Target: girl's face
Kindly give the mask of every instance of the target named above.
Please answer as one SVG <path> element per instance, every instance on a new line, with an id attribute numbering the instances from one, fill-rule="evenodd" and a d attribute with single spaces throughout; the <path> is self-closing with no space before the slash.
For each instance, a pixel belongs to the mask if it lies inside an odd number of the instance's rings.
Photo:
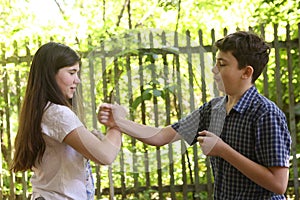
<path id="1" fill-rule="evenodd" d="M 78 76 L 79 68 L 79 63 L 74 64 L 76 65 L 64 67 L 60 69 L 59 70 L 56 75 L 55 78 L 57 83 L 65 98 L 69 99 L 73 98 L 77 86 L 80 82 L 80 80 Z"/>

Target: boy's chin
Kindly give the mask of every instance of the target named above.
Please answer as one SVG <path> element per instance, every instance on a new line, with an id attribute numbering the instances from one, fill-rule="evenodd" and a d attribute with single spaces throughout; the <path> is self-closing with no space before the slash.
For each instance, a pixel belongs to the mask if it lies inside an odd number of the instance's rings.
<path id="1" fill-rule="evenodd" d="M 217 86 L 218 91 L 222 93 L 226 93 L 225 90 L 225 88 L 223 87 Z"/>

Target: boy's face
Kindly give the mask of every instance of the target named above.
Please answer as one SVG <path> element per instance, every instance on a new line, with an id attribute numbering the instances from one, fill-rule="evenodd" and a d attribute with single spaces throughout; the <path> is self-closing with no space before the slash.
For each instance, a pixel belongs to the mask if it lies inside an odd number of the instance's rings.
<path id="1" fill-rule="evenodd" d="M 218 89 L 228 95 L 232 95 L 239 94 L 245 83 L 242 78 L 242 77 L 244 73 L 244 69 L 239 69 L 238 66 L 238 62 L 235 57 L 234 57 L 230 51 L 226 52 L 220 51 L 217 53 L 216 60 L 216 64 L 213 68 L 212 71 L 214 75 L 214 79 L 217 85 Z"/>

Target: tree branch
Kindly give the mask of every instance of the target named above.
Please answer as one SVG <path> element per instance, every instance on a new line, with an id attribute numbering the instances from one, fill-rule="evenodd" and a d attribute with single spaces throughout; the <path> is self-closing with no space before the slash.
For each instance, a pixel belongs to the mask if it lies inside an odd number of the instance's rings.
<path id="1" fill-rule="evenodd" d="M 64 16 L 64 12 L 59 3 L 57 0 L 54 0 L 54 1 L 58 7 L 62 15 Z"/>
<path id="2" fill-rule="evenodd" d="M 178 3 L 178 11 L 176 24 L 175 31 L 176 33 L 178 30 L 179 22 L 180 18 L 181 8 L 181 0 L 179 0 Z"/>
<path id="3" fill-rule="evenodd" d="M 118 27 L 120 23 L 122 17 L 125 9 L 128 4 L 129 0 L 125 0 L 125 1 L 122 8 L 120 13 L 118 17 L 118 20 L 116 26 Z"/>

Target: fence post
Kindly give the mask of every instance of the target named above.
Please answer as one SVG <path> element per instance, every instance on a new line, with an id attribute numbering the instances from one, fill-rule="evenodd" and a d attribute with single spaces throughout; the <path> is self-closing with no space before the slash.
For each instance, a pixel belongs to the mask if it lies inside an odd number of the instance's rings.
<path id="1" fill-rule="evenodd" d="M 289 119 L 290 131 L 292 139 L 292 146 L 291 150 L 292 154 L 292 159 L 294 176 L 294 181 L 295 199 L 299 199 L 299 191 L 298 172 L 298 165 L 296 155 L 297 157 L 297 151 L 296 144 L 297 142 L 295 116 L 295 109 L 294 111 L 295 105 L 294 87 L 293 82 L 293 69 L 292 62 L 291 47 L 290 30 L 290 26 L 289 23 L 286 27 L 286 39 L 287 47 L 288 75 L 288 79 L 289 107 Z"/>
<path id="2" fill-rule="evenodd" d="M 4 187 L 3 180 L 4 176 L 2 175 L 3 169 L 3 158 L 4 160 L 2 149 L 2 144 L 1 142 L 0 155 L 0 200 L 4 199 L 3 198 L 3 185 Z M 1 43 L 1 61 L 0 78 L 2 79 L 4 75 L 4 69 L 3 71 L 5 64 L 5 55 L 4 50 L 5 48 L 3 43 Z M 0 128 L 0 138 L 2 138 L 2 136 L 4 133 L 4 110 L 0 109 L 0 121 L 1 119 Z M 4 86 L 3 81 L 1 81 L 0 88 L 3 88 Z M 0 89 L 1 93 L 2 91 L 2 89 Z M 3 92 L 4 94 L 4 91 Z"/>

